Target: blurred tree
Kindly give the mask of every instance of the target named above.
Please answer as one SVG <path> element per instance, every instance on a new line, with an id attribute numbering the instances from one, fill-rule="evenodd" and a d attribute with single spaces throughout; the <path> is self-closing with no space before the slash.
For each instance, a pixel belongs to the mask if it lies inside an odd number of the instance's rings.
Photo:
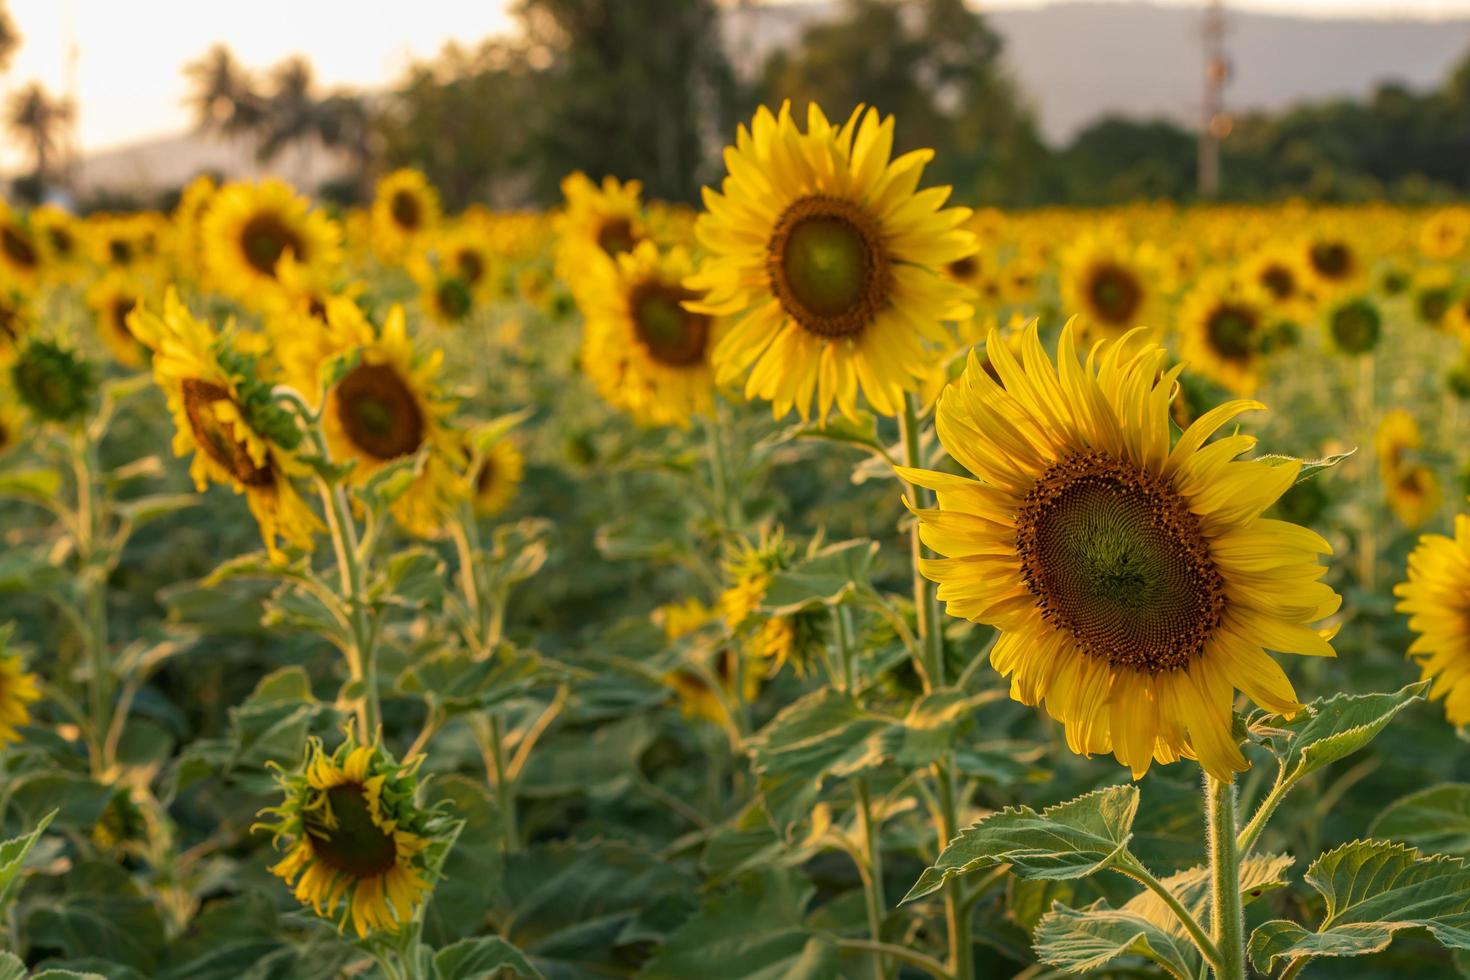
<path id="1" fill-rule="evenodd" d="M 192 105 L 197 126 L 201 131 L 233 136 L 255 131 L 265 115 L 264 98 L 256 91 L 253 77 L 239 63 L 226 45 L 217 43 L 200 59 L 185 65 L 184 72 L 193 89 L 187 101 Z"/>
<path id="2" fill-rule="evenodd" d="M 18 31 L 8 9 L 8 5 L 0 1 L 0 72 L 8 70 L 12 58 L 21 41 Z"/>
<path id="3" fill-rule="evenodd" d="M 6 123 L 12 135 L 29 146 L 34 164 L 34 186 L 36 199 L 42 197 L 56 157 L 60 132 L 73 119 L 73 107 L 65 99 L 53 99 L 38 82 L 32 82 L 10 96 L 7 107 Z"/>
<path id="4" fill-rule="evenodd" d="M 1135 200 L 1164 198 L 1183 199 L 1193 196 L 1195 186 L 1196 134 L 1164 120 L 1140 121 L 1110 116 L 1087 127 L 1058 155 L 1057 164 L 1064 198 L 1070 203 L 1096 205 Z"/>
<path id="5" fill-rule="evenodd" d="M 735 81 L 722 42 L 718 7 L 713 0 L 518 0 L 514 10 L 524 26 L 531 63 L 546 66 L 537 77 L 537 106 L 528 119 L 530 148 L 538 163 L 531 171 L 534 192 L 543 200 L 557 200 L 561 176 L 579 168 L 596 179 L 606 175 L 641 179 L 651 196 L 684 201 L 696 201 L 699 184 L 716 176 L 717 150 L 732 128 L 737 105 Z"/>
<path id="6" fill-rule="evenodd" d="M 839 20 L 817 24 L 807 30 L 796 48 L 775 54 L 766 65 L 763 84 L 770 104 L 789 98 L 800 115 L 808 102 L 817 102 L 828 115 L 843 118 L 859 102 L 897 117 L 896 150 L 930 147 L 938 152 L 928 173 L 936 182 L 952 184 L 962 198 L 990 203 L 1035 204 L 1057 195 L 1049 153 L 1001 64 L 1003 42 L 963 0 L 846 0 L 845 15 Z"/>

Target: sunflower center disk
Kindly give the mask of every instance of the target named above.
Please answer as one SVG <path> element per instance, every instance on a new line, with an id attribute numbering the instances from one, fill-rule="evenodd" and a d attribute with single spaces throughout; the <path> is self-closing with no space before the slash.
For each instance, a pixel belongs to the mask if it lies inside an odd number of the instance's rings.
<path id="1" fill-rule="evenodd" d="M 417 230 L 421 222 L 421 210 L 417 198 L 412 194 L 406 191 L 399 191 L 391 197 L 390 208 L 395 223 L 402 228 L 411 231 Z"/>
<path id="2" fill-rule="evenodd" d="M 337 417 L 347 436 L 355 446 L 368 455 L 380 460 L 394 459 L 418 451 L 424 437 L 424 419 L 412 392 L 395 371 L 387 365 L 362 364 L 355 368 L 344 377 L 336 389 Z"/>
<path id="3" fill-rule="evenodd" d="M 326 789 L 326 804 L 336 821 L 336 826 L 329 828 L 323 819 L 307 817 L 307 828 L 312 848 L 318 858 L 332 868 L 358 878 L 374 877 L 393 869 L 397 856 L 397 846 L 391 833 L 385 831 L 373 822 L 364 788 L 360 784 L 349 783 Z"/>
<path id="4" fill-rule="evenodd" d="M 264 467 L 256 464 L 244 443 L 225 430 L 216 415 L 214 405 L 233 400 L 229 392 L 222 386 L 198 379 L 186 379 L 181 383 L 185 410 L 198 445 L 216 462 L 242 484 L 256 488 L 274 485 L 274 472 L 268 460 Z"/>
<path id="5" fill-rule="evenodd" d="M 1218 307 L 1208 317 L 1206 326 L 1211 347 L 1222 357 L 1228 360 L 1248 360 L 1253 352 L 1257 318 L 1252 310 L 1239 306 L 1226 304 Z"/>
<path id="6" fill-rule="evenodd" d="M 29 268 L 36 266 L 38 262 L 38 256 L 35 250 L 28 240 L 11 227 L 5 227 L 0 233 L 0 243 L 6 253 L 16 264 Z"/>
<path id="7" fill-rule="evenodd" d="M 826 338 L 850 337 L 860 333 L 887 303 L 891 280 L 889 261 L 874 223 L 857 205 L 844 200 L 817 196 L 801 199 L 790 205 L 778 221 L 768 247 L 767 265 L 773 287 L 785 311 L 810 333 Z"/>
<path id="8" fill-rule="evenodd" d="M 597 240 L 599 247 L 606 253 L 612 256 L 631 251 L 638 242 L 630 220 L 625 217 L 618 216 L 609 218 L 601 223 L 598 231 Z"/>
<path id="9" fill-rule="evenodd" d="M 682 367 L 703 362 L 709 329 L 709 317 L 685 310 L 681 303 L 697 298 L 691 291 L 651 281 L 636 288 L 629 299 L 635 334 L 655 360 L 671 366 Z"/>
<path id="10" fill-rule="evenodd" d="M 1093 274 L 1090 292 L 1095 307 L 1100 317 L 1109 323 L 1120 326 L 1131 326 L 1133 317 L 1140 304 L 1142 292 L 1137 280 L 1126 270 L 1120 267 L 1108 264 L 1099 267 Z"/>
<path id="11" fill-rule="evenodd" d="M 1295 278 L 1287 268 L 1272 265 L 1260 273 L 1260 282 L 1272 295 L 1276 300 L 1285 300 L 1293 296 L 1295 292 Z"/>
<path id="12" fill-rule="evenodd" d="M 450 319 L 459 320 L 470 314 L 473 304 L 473 299 L 466 282 L 457 276 L 453 276 L 440 281 L 437 292 L 437 301 L 440 308 Z"/>
<path id="13" fill-rule="evenodd" d="M 290 250 L 298 260 L 306 259 L 302 239 L 275 214 L 263 213 L 251 218 L 245 225 L 241 234 L 241 245 L 245 258 L 254 269 L 263 275 L 274 276 L 277 263 L 286 251 Z"/>
<path id="14" fill-rule="evenodd" d="M 1340 243 L 1321 243 L 1313 246 L 1310 250 L 1310 260 L 1315 270 L 1322 275 L 1331 278 L 1339 278 L 1345 275 L 1350 269 L 1352 257 L 1348 248 Z"/>
<path id="15" fill-rule="evenodd" d="M 1112 665 L 1152 673 L 1181 669 L 1197 656 L 1221 622 L 1225 605 L 1224 580 L 1214 564 L 1196 519 L 1176 490 L 1162 480 L 1105 453 L 1093 452 L 1071 456 L 1047 469 L 1027 496 L 1017 522 L 1022 574 L 1048 622 L 1068 632 L 1086 655 L 1105 658 Z"/>

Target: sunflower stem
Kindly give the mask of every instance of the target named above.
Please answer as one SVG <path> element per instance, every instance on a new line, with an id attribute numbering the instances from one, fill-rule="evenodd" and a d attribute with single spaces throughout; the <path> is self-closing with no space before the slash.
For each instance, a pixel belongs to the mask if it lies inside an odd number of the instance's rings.
<path id="1" fill-rule="evenodd" d="M 111 759 L 107 747 L 107 734 L 111 726 L 111 664 L 108 655 L 107 585 L 108 573 L 105 557 L 99 561 L 96 544 L 101 530 L 99 526 L 96 445 L 85 431 L 77 431 L 71 447 L 77 499 L 76 546 L 83 588 L 85 633 L 83 637 L 90 668 L 89 700 L 91 736 L 94 752 L 93 763 L 96 771 L 101 774 L 111 768 Z"/>
<path id="2" fill-rule="evenodd" d="M 1283 778 L 1279 775 L 1274 785 L 1259 805 L 1247 825 L 1241 830 L 1236 839 L 1236 850 L 1242 859 L 1248 856 L 1255 847 L 1271 817 L 1295 784 L 1295 782 Z"/>
<path id="3" fill-rule="evenodd" d="M 1213 941 L 1218 951 L 1218 961 L 1214 966 L 1217 980 L 1245 980 L 1245 939 L 1240 884 L 1234 780 L 1222 780 L 1206 773 L 1204 787 L 1206 823 L 1209 836 L 1209 860 L 1212 884 L 1211 927 Z"/>
<path id="4" fill-rule="evenodd" d="M 1175 916 L 1196 945 L 1211 968 L 1215 970 L 1220 962 L 1220 953 L 1214 942 L 1200 924 L 1169 889 L 1161 882 L 1131 853 L 1126 853 L 1116 870 L 1143 885 L 1155 894 Z"/>
<path id="5" fill-rule="evenodd" d="M 882 855 L 880 840 L 880 825 L 873 820 L 872 803 L 868 786 L 864 777 L 854 777 L 853 784 L 861 852 L 859 868 L 864 888 L 869 934 L 874 943 L 881 943 L 883 915 L 886 904 L 884 891 Z M 887 957 L 880 951 L 874 949 L 874 971 L 878 978 L 888 977 Z"/>
<path id="6" fill-rule="evenodd" d="M 362 571 L 353 539 L 351 515 L 345 496 L 341 489 L 318 477 L 319 490 L 337 560 L 342 588 L 346 595 L 352 634 L 352 651 L 348 654 L 349 679 L 362 683 L 364 690 L 357 704 L 358 723 L 366 740 L 375 738 L 380 724 L 375 653 L 376 624 L 369 624 L 362 589 Z"/>
<path id="7" fill-rule="evenodd" d="M 919 522 L 911 521 L 911 547 L 915 612 L 918 625 L 920 649 L 917 663 L 927 691 L 944 685 L 943 639 L 939 627 L 938 610 L 933 584 L 922 574 L 920 562 L 927 554 L 920 537 Z M 904 466 L 911 468 L 922 467 L 917 401 L 917 397 L 910 393 L 905 395 L 903 409 L 899 419 L 901 432 Z M 913 507 L 928 506 L 928 492 L 915 484 L 908 484 L 908 496 Z"/>
<path id="8" fill-rule="evenodd" d="M 743 521 L 741 502 L 732 492 L 726 437 L 727 423 L 727 410 L 723 400 L 717 397 L 711 417 L 705 420 L 704 428 L 707 436 L 713 488 L 718 518 L 723 526 L 722 531 L 735 532 Z"/>

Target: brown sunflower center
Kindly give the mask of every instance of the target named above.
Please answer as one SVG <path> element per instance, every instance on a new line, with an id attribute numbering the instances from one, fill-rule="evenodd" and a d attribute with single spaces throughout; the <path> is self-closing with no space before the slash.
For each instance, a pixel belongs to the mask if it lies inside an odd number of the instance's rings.
<path id="1" fill-rule="evenodd" d="M 477 494 L 484 495 L 492 491 L 496 481 L 497 471 L 493 460 L 487 456 L 482 462 L 475 478 L 475 485 Z"/>
<path id="2" fill-rule="evenodd" d="M 1343 243 L 1330 241 L 1314 243 L 1309 251 L 1309 257 L 1313 267 L 1318 274 L 1329 279 L 1338 279 L 1346 277 L 1351 271 L 1353 260 L 1352 251 Z"/>
<path id="3" fill-rule="evenodd" d="M 633 249 L 639 240 L 630 219 L 624 216 L 612 216 L 602 221 L 598 229 L 597 242 L 600 248 L 609 255 L 615 256 Z"/>
<path id="4" fill-rule="evenodd" d="M 117 296 L 112 301 L 110 310 L 113 323 L 117 331 L 125 335 L 132 336 L 127 324 L 127 318 L 136 306 L 136 300 L 130 296 Z"/>
<path id="5" fill-rule="evenodd" d="M 110 260 L 114 265 L 126 266 L 132 262 L 134 255 L 132 244 L 128 240 L 120 238 L 114 238 L 108 241 L 107 247 Z"/>
<path id="6" fill-rule="evenodd" d="M 68 257 L 73 253 L 75 244 L 72 235 L 62 227 L 50 227 L 47 233 L 52 248 L 59 256 Z"/>
<path id="7" fill-rule="evenodd" d="M 1049 623 L 1068 632 L 1084 654 L 1105 659 L 1112 665 L 1152 673 L 1183 668 L 1200 653 L 1221 622 L 1226 602 L 1223 578 L 1215 565 L 1197 520 L 1178 491 L 1165 480 L 1105 453 L 1093 451 L 1073 455 L 1050 466 L 1027 494 L 1017 519 L 1017 544 L 1023 577 Z"/>
<path id="8" fill-rule="evenodd" d="M 808 332 L 823 338 L 851 337 L 859 334 L 888 303 L 892 282 L 890 260 L 877 225 L 859 205 L 842 199 L 818 195 L 801 198 L 789 205 L 777 221 L 767 245 L 767 269 L 772 286 L 784 310 Z"/>
<path id="9" fill-rule="evenodd" d="M 262 212 L 250 218 L 243 227 L 240 238 L 240 245 L 247 262 L 260 274 L 273 277 L 280 258 L 289 250 L 297 260 L 305 261 L 307 257 L 303 240 L 279 215 L 271 212 Z"/>
<path id="10" fill-rule="evenodd" d="M 1141 285 L 1132 272 L 1117 264 L 1106 262 L 1095 266 L 1089 279 L 1087 292 L 1097 316 L 1109 324 L 1119 327 L 1134 327 L 1133 319 L 1141 304 L 1143 293 Z"/>
<path id="11" fill-rule="evenodd" d="M 267 459 L 264 465 L 258 465 L 251 456 L 246 444 L 227 430 L 217 417 L 215 406 L 221 402 L 232 402 L 233 398 L 225 387 L 199 379 L 184 379 L 181 385 L 185 411 L 197 443 L 204 452 L 242 484 L 248 487 L 268 487 L 275 483 L 275 474 L 272 463 Z"/>
<path id="12" fill-rule="evenodd" d="M 1255 350 L 1255 337 L 1259 323 L 1259 318 L 1255 310 L 1243 305 L 1222 303 L 1209 313 L 1206 322 L 1206 331 L 1211 347 L 1217 355 L 1227 360 L 1248 361 Z"/>
<path id="13" fill-rule="evenodd" d="M 368 878 L 384 874 L 393 868 L 397 859 L 397 846 L 393 834 L 385 831 L 373 822 L 365 789 L 359 783 L 347 783 L 326 790 L 326 807 L 335 819 L 335 826 L 328 827 L 322 811 L 310 811 L 304 820 L 313 852 L 318 859 L 333 869 L 356 878 Z"/>
<path id="14" fill-rule="evenodd" d="M 1418 315 L 1424 322 L 1434 324 L 1442 320 L 1448 311 L 1451 304 L 1451 297 L 1450 292 L 1447 288 L 1437 287 L 1430 287 L 1420 292 L 1416 298 L 1416 306 Z"/>
<path id="15" fill-rule="evenodd" d="M 1289 269 L 1280 265 L 1269 265 L 1260 272 L 1259 279 L 1260 284 L 1277 300 L 1285 300 L 1291 298 L 1296 292 L 1295 278 Z"/>
<path id="16" fill-rule="evenodd" d="M 977 256 L 972 255 L 951 262 L 946 268 L 951 277 L 960 281 L 967 281 L 974 277 L 980 270 L 980 264 Z"/>
<path id="17" fill-rule="evenodd" d="M 472 285 L 479 282 L 485 271 L 485 261 L 475 249 L 466 248 L 458 251 L 455 257 L 455 264 L 461 277 L 468 283 Z"/>
<path id="18" fill-rule="evenodd" d="M 339 421 L 349 440 L 364 453 L 379 460 L 389 460 L 416 452 L 422 444 L 425 433 L 425 420 L 411 389 L 391 366 L 377 364 L 361 364 L 348 373 L 339 383 L 336 390 L 336 410 Z"/>
<path id="19" fill-rule="evenodd" d="M 709 331 L 709 316 L 684 310 L 682 303 L 697 298 L 696 294 L 688 290 L 656 281 L 648 281 L 639 285 L 631 292 L 629 302 L 635 334 L 654 360 L 675 367 L 685 367 L 703 362 Z"/>
<path id="20" fill-rule="evenodd" d="M 6 226 L 0 232 L 0 246 L 13 263 L 28 269 L 35 268 L 38 263 L 38 255 L 27 235 L 12 226 Z"/>
<path id="21" fill-rule="evenodd" d="M 418 199 L 415 195 L 405 190 L 400 190 L 394 193 L 390 201 L 390 210 L 395 224 L 404 229 L 411 231 L 417 230 L 422 225 L 422 208 Z"/>

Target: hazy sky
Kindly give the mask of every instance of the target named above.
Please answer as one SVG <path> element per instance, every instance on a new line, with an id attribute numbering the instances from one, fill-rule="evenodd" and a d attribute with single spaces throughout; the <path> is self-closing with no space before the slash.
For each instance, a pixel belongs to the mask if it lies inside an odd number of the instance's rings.
<path id="1" fill-rule="evenodd" d="M 68 92 L 68 51 L 75 47 L 80 146 L 85 149 L 103 148 L 188 127 L 190 119 L 183 102 L 187 87 L 179 69 L 217 41 L 226 41 L 246 66 L 265 67 L 293 53 L 307 53 L 324 85 L 380 86 L 395 77 L 412 58 L 432 55 L 448 40 L 472 41 L 508 29 L 507 0 L 253 0 L 227 3 L 216 0 L 7 0 L 23 40 L 7 78 L 0 79 L 0 87 L 10 89 L 37 79 L 55 93 Z M 1442 15 L 1470 14 L 1470 0 L 1232 0 L 1231 5 L 1314 14 L 1357 12 Z M 0 166 L 18 163 L 13 147 L 0 145 Z M 1049 0 L 995 0 L 995 6 L 1035 5 Z M 1169 0 L 1195 6 L 1200 0 Z"/>

